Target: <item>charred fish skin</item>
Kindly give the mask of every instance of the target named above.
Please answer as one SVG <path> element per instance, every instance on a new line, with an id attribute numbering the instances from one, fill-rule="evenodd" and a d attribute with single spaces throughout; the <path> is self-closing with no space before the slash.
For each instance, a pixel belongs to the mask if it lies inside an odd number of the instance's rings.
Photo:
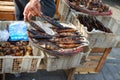
<path id="1" fill-rule="evenodd" d="M 51 24 L 58 28 L 63 28 L 65 27 L 53 19 L 49 17 L 42 15 L 42 18 Z"/>
<path id="2" fill-rule="evenodd" d="M 39 34 L 35 31 L 37 30 L 30 29 L 27 29 L 27 31 L 34 35 L 35 35 Z"/>
<path id="3" fill-rule="evenodd" d="M 45 33 L 41 33 L 40 35 L 40 33 L 36 35 L 30 35 L 31 38 L 40 39 L 49 39 L 53 38 L 53 36 L 44 34 Z"/>
<path id="4" fill-rule="evenodd" d="M 33 22 L 29 22 L 32 27 L 41 32 L 45 33 L 45 31 L 36 24 Z"/>

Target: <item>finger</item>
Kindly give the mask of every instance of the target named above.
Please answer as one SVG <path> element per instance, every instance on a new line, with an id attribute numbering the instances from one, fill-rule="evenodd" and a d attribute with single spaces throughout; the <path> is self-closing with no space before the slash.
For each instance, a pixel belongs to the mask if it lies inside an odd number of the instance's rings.
<path id="1" fill-rule="evenodd" d="M 40 13 L 38 9 L 36 9 L 36 6 L 34 9 L 32 8 L 31 7 L 30 12 L 33 14 L 31 15 L 38 16 L 40 15 Z"/>
<path id="2" fill-rule="evenodd" d="M 31 16 L 36 16 L 38 14 L 34 11 L 35 10 L 31 8 L 30 11 L 30 13 L 33 15 Z"/>
<path id="3" fill-rule="evenodd" d="M 27 17 L 28 21 L 31 21 L 32 15 L 30 12 Z"/>
<path id="4" fill-rule="evenodd" d="M 29 12 L 26 8 L 23 13 L 24 17 L 24 21 L 27 21 L 27 16 Z"/>

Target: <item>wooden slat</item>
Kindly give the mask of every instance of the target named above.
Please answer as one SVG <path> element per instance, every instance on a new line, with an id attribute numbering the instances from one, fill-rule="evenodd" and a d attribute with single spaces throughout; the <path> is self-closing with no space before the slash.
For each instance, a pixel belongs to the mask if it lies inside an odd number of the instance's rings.
<path id="1" fill-rule="evenodd" d="M 0 11 L 0 20 L 15 20 L 15 15 L 12 13 L 6 12 L 8 13 L 1 13 Z"/>
<path id="2" fill-rule="evenodd" d="M 76 68 L 76 72 L 78 72 L 80 74 L 86 74 L 91 73 L 95 73 L 95 68 Z"/>
<path id="3" fill-rule="evenodd" d="M 58 8 L 59 6 L 60 0 L 56 0 L 56 12 L 54 13 L 59 14 L 58 12 Z"/>
<path id="4" fill-rule="evenodd" d="M 102 56 L 104 54 L 102 53 L 91 53 L 88 55 L 93 56 Z"/>
<path id="5" fill-rule="evenodd" d="M 98 60 L 99 61 L 100 60 L 102 56 L 88 56 L 88 58 L 90 61 L 93 60 Z"/>
<path id="6" fill-rule="evenodd" d="M 85 65 L 80 66 L 80 68 L 96 68 L 98 64 L 98 62 L 93 61 L 89 61 L 84 64 Z"/>
<path id="7" fill-rule="evenodd" d="M 59 19 L 60 17 L 60 15 L 58 11 L 60 0 L 55 0 L 56 5 L 56 9 L 54 17 L 55 19 Z"/>
<path id="8" fill-rule="evenodd" d="M 101 69 L 105 61 L 108 54 L 110 53 L 111 49 L 112 48 L 106 48 L 105 50 L 100 48 L 102 50 L 97 50 L 97 49 L 96 47 L 96 51 L 93 51 L 97 53 L 90 53 L 89 57 L 88 55 L 88 61 L 82 66 L 78 66 L 80 67 L 76 68 L 76 73 L 98 73 Z M 104 51 L 103 53 L 99 53 L 103 51 Z M 95 48 L 94 47 L 94 49 L 95 49 Z"/>
<path id="9" fill-rule="evenodd" d="M 96 69 L 96 72 L 99 72 L 103 65 L 107 57 L 111 50 L 111 48 L 107 48 L 104 53 L 100 61 L 99 62 L 99 63 Z"/>
<path id="10" fill-rule="evenodd" d="M 70 70 L 67 80 L 74 80 L 74 78 L 75 68 L 74 68 L 70 69 Z"/>
<path id="11" fill-rule="evenodd" d="M 0 6 L 0 12 L 4 11 L 9 12 L 9 11 L 14 12 L 15 11 L 15 7 L 13 6 Z"/>
<path id="12" fill-rule="evenodd" d="M 3 6 L 1 5 L 6 6 L 8 5 L 9 6 L 14 6 L 14 2 L 8 1 L 0 1 L 0 5 Z"/>
<path id="13" fill-rule="evenodd" d="M 103 53 L 105 50 L 105 48 L 93 48 L 91 52 L 92 53 Z"/>

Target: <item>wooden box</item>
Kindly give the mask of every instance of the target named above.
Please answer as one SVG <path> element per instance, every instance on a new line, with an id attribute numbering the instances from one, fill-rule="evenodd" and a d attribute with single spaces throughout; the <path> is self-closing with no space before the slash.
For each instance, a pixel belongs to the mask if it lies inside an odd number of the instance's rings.
<path id="1" fill-rule="evenodd" d="M 5 73 L 14 73 L 29 72 L 36 72 L 39 68 L 40 62 L 41 64 L 41 59 L 44 58 L 44 54 L 35 49 L 31 48 L 34 50 L 32 50 L 33 52 L 33 56 L 26 56 L 28 55 L 24 56 L 10 56 L 12 55 L 4 56 L 0 56 L 0 74 Z M 9 23 L 14 23 L 14 21 L 0 21 L 0 28 L 1 32 L 3 28 L 4 29 L 7 30 L 9 28 L 5 26 L 11 24 Z M 38 56 L 34 54 L 38 54 L 39 52 L 39 55 Z M 26 24 L 28 25 L 27 22 Z"/>
<path id="2" fill-rule="evenodd" d="M 111 48 L 93 48 L 88 57 L 88 58 L 87 62 L 83 65 L 82 65 L 75 69 L 75 74 L 83 74 L 94 73 L 98 73 L 101 69 L 107 57 L 111 50 Z"/>

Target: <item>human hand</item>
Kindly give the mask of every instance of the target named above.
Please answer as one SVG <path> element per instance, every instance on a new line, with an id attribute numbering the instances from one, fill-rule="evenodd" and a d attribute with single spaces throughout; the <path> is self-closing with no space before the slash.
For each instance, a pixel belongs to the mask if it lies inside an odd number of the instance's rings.
<path id="1" fill-rule="evenodd" d="M 28 2 L 28 3 L 25 7 L 23 14 L 24 16 L 24 20 L 26 21 L 30 21 L 31 17 L 34 16 L 41 16 L 42 12 L 41 11 L 41 6 L 38 0 L 30 0 L 30 2 Z"/>

